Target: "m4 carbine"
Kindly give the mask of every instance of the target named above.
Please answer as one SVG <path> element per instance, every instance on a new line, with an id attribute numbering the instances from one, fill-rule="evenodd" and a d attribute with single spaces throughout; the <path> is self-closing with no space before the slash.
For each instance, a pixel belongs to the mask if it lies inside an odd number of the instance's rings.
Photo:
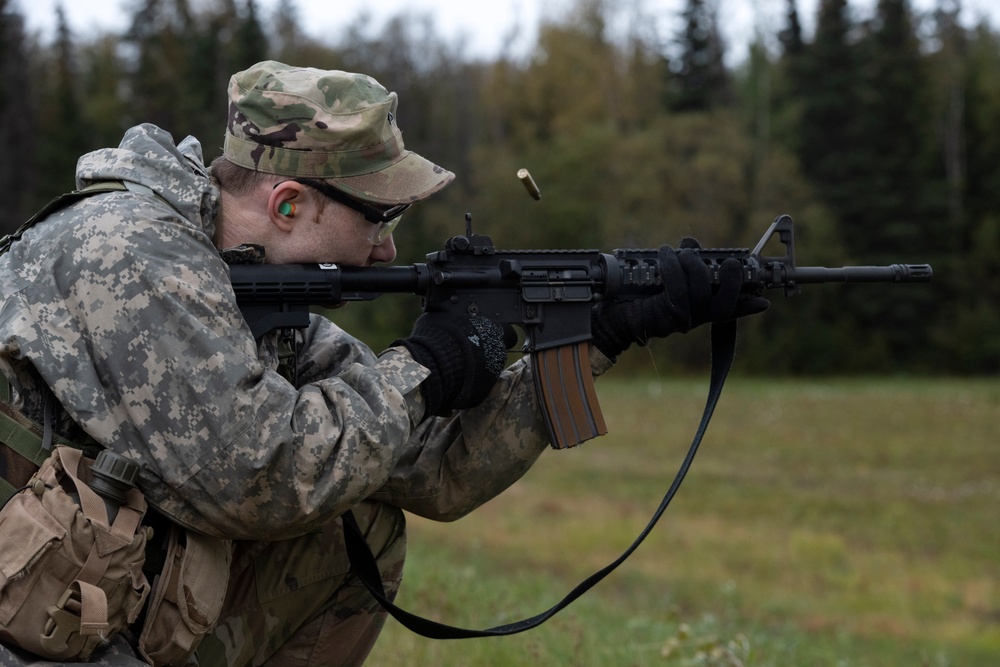
<path id="1" fill-rule="evenodd" d="M 232 264 L 231 280 L 238 304 L 256 339 L 271 331 L 308 327 L 310 307 L 332 307 L 347 301 L 369 301 L 387 293 L 411 293 L 421 296 L 425 312 L 449 312 L 488 318 L 500 323 L 518 326 L 524 333 L 524 351 L 532 356 L 536 389 L 555 449 L 569 447 L 607 432 L 590 371 L 588 342 L 591 338 L 591 308 L 598 300 L 635 299 L 662 291 L 656 249 L 618 249 L 609 254 L 594 250 L 497 250 L 489 236 L 473 234 L 467 221 L 466 234 L 449 238 L 443 250 L 428 254 L 426 262 L 405 266 L 352 267 L 330 265 Z M 793 219 L 782 214 L 772 224 L 755 248 L 710 248 L 696 251 L 718 279 L 718 267 L 731 257 L 743 264 L 743 292 L 756 295 L 781 287 L 787 296 L 797 294 L 801 284 L 836 282 L 927 283 L 933 274 L 928 264 L 894 264 L 886 266 L 798 267 L 794 261 Z M 764 256 L 764 248 L 776 234 L 784 248 L 784 256 Z"/>

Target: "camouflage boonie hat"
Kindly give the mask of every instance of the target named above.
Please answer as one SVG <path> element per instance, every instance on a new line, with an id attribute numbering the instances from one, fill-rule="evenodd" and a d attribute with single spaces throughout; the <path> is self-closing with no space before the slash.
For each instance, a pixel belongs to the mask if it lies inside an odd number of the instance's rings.
<path id="1" fill-rule="evenodd" d="M 405 149 L 400 131 L 396 124 L 397 97 L 367 75 L 286 65 L 273 61 L 264 61 L 232 76 L 228 92 L 230 101 L 224 150 L 224 156 L 234 163 L 253 170 L 287 176 L 325 179 L 348 195 L 371 202 L 388 205 L 410 203 L 423 199 L 440 190 L 454 179 L 454 174 Z"/>

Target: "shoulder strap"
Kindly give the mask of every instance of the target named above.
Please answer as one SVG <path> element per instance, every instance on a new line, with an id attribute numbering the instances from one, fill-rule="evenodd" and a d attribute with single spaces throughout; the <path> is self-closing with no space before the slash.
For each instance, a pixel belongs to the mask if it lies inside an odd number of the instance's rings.
<path id="1" fill-rule="evenodd" d="M 30 419 L 12 406 L 12 391 L 8 378 L 0 372 L 0 465 L 0 506 L 51 454 L 52 446 L 63 445 L 76 449 L 90 449 L 89 445 L 73 442 L 54 432 L 52 425 L 52 408 L 55 397 L 50 395 L 46 397 L 46 423 L 41 425 Z"/>
<path id="2" fill-rule="evenodd" d="M 349 511 L 342 516 L 348 557 L 355 574 L 383 608 L 405 627 L 418 634 L 433 639 L 459 639 L 516 634 L 537 627 L 578 598 L 603 579 L 626 560 L 650 533 L 674 497 L 689 469 L 710 421 L 735 356 L 737 320 L 712 324 L 712 360 L 711 381 L 707 400 L 699 426 L 687 454 L 666 494 L 646 527 L 620 557 L 582 582 L 559 602 L 548 610 L 530 618 L 484 630 L 476 630 L 456 627 L 434 621 L 411 613 L 396 606 L 385 593 L 376 561 L 353 514 Z"/>
<path id="3" fill-rule="evenodd" d="M 175 211 L 182 217 L 185 217 L 172 203 L 148 186 L 131 181 L 110 180 L 94 182 L 83 188 L 59 195 L 52 200 L 33 215 L 14 232 L 0 239 L 0 254 L 6 252 L 14 241 L 18 240 L 24 232 L 45 217 L 79 200 L 92 195 L 110 192 L 126 191 L 155 197 Z"/>
<path id="4" fill-rule="evenodd" d="M 74 445 L 51 431 L 51 423 L 47 420 L 45 425 L 41 427 L 15 409 L 11 404 L 13 396 L 11 386 L 6 376 L 0 372 L 0 463 L 4 464 L 0 476 L 0 504 L 6 501 L 16 490 L 15 484 L 33 467 L 37 469 L 50 453 L 52 443 Z M 0 254 L 5 253 L 14 241 L 18 240 L 26 230 L 50 214 L 87 196 L 104 192 L 127 190 L 121 181 L 102 181 L 56 197 L 40 209 L 12 233 L 0 239 Z M 46 408 L 51 403 L 47 399 Z"/>
<path id="5" fill-rule="evenodd" d="M 6 252 L 14 241 L 20 238 L 22 234 L 39 221 L 58 210 L 88 196 L 105 192 L 122 191 L 128 189 L 122 181 L 100 181 L 92 184 L 81 189 L 59 195 L 50 201 L 33 215 L 14 232 L 0 239 L 0 254 Z"/>
<path id="6" fill-rule="evenodd" d="M 65 445 L 78 450 L 87 447 L 67 440 L 52 431 L 54 399 L 50 391 L 45 400 L 45 421 L 41 426 L 20 413 L 11 405 L 12 392 L 9 380 L 0 372 L 0 465 L 0 506 L 12 495 L 16 488 L 6 476 L 14 469 L 22 470 L 33 465 L 36 469 L 49 456 L 53 445 Z M 59 195 L 50 201 L 27 220 L 14 232 L 0 239 L 0 254 L 5 253 L 14 241 L 18 240 L 25 231 L 44 218 L 61 209 L 84 198 L 101 193 L 128 191 L 157 197 L 170 204 L 148 186 L 128 181 L 108 180 L 95 182 L 83 188 Z"/>

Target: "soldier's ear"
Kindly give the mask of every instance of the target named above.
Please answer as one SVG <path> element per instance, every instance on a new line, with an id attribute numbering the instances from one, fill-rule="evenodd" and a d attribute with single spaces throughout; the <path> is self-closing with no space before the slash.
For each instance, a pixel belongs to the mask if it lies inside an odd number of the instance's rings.
<path id="1" fill-rule="evenodd" d="M 284 232 L 290 232 L 294 226 L 296 213 L 303 201 L 304 196 L 303 191 L 304 186 L 294 181 L 282 181 L 274 186 L 268 198 L 267 205 L 267 212 L 270 222 Z"/>

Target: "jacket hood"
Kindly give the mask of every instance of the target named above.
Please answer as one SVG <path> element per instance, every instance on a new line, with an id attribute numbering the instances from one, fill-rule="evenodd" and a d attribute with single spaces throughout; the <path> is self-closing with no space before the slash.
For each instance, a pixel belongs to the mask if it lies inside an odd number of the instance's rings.
<path id="1" fill-rule="evenodd" d="M 77 187 L 81 188 L 95 182 L 114 180 L 133 182 L 150 188 L 188 220 L 196 224 L 211 237 L 214 232 L 214 218 L 217 213 L 219 197 L 218 189 L 212 183 L 203 159 L 201 145 L 195 137 L 188 136 L 177 146 L 169 132 L 151 124 L 143 124 L 127 130 L 118 148 L 100 149 L 84 155 L 78 160 L 76 177 Z"/>

